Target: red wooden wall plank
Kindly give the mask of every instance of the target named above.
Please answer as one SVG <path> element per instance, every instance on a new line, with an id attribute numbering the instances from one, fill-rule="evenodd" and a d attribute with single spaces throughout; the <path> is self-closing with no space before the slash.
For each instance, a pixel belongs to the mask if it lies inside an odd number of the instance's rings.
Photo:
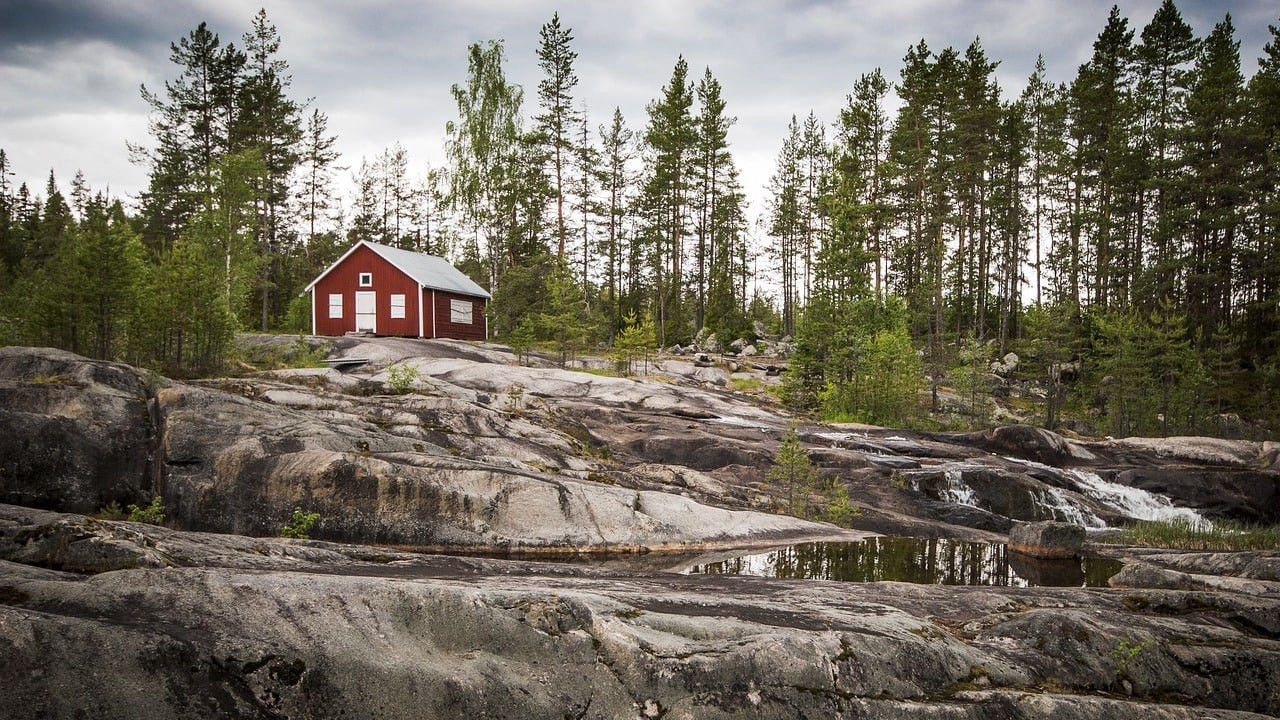
<path id="1" fill-rule="evenodd" d="M 316 331 L 320 335 L 338 335 L 355 330 L 355 292 L 360 291 L 374 291 L 376 295 L 376 334 L 418 337 L 418 303 L 414 301 L 418 290 L 418 284 L 366 246 L 358 248 L 315 285 L 313 297 Z M 342 318 L 329 318 L 329 295 L 333 293 L 342 293 L 344 302 Z M 392 294 L 403 294 L 405 298 L 405 317 L 393 319 L 391 315 L 391 298 Z M 359 273 L 372 273 L 372 287 L 359 287 Z"/>

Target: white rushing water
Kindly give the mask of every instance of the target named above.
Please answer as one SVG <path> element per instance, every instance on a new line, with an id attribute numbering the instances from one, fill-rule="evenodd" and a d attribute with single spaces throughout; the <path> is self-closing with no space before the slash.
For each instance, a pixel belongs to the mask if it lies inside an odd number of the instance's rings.
<path id="1" fill-rule="evenodd" d="M 1105 480 L 1094 472 L 1075 469 L 1071 469 L 1066 471 L 1075 478 L 1083 493 L 1101 503 L 1113 508 L 1131 518 L 1158 521 L 1180 520 L 1206 526 L 1209 522 L 1195 509 L 1175 506 L 1167 497 L 1140 488 L 1132 487 Z"/>
<path id="2" fill-rule="evenodd" d="M 973 490 L 963 481 L 963 468 L 947 468 L 944 473 L 946 484 L 940 491 L 940 499 L 950 503 L 975 507 L 979 507 L 977 497 Z"/>
<path id="3" fill-rule="evenodd" d="M 1182 520 L 1205 525 L 1210 523 L 1194 509 L 1175 506 L 1168 497 L 1142 489 L 1106 480 L 1093 471 L 1075 469 L 1059 469 L 1037 462 L 1014 457 L 1005 457 L 1004 459 L 1060 475 L 1065 474 L 1074 480 L 1081 494 L 1130 518 L 1144 520 Z M 1066 520 L 1094 528 L 1106 527 L 1105 523 L 1090 510 L 1073 502 L 1070 494 L 1059 488 L 1048 486 L 1045 504 Z"/>
<path id="4" fill-rule="evenodd" d="M 1041 502 L 1053 512 L 1055 520 L 1070 522 L 1089 528 L 1105 528 L 1107 524 L 1088 508 L 1076 504 L 1068 492 L 1060 488 L 1052 486 L 1046 486 L 1046 494 L 1041 496 Z"/>

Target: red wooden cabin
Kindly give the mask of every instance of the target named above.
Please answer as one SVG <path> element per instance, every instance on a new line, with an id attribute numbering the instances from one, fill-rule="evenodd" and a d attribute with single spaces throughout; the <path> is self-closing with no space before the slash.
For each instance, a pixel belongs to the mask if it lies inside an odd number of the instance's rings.
<path id="1" fill-rule="evenodd" d="M 487 338 L 485 306 L 490 294 L 443 258 L 361 240 L 306 287 L 311 294 L 313 334 L 333 336 L 355 331 L 390 336 L 482 340 Z"/>

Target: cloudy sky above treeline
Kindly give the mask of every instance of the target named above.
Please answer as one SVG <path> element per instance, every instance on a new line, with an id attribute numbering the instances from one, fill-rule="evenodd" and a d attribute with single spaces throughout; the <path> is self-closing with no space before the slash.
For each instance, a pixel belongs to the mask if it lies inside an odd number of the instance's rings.
<path id="1" fill-rule="evenodd" d="M 443 162 L 444 125 L 455 114 L 448 87 L 464 79 L 467 44 L 488 39 L 505 40 L 509 76 L 526 87 L 526 117 L 533 115 L 538 72 L 534 54 L 539 26 L 557 10 L 575 35 L 580 83 L 578 94 L 596 127 L 619 105 L 633 129 L 643 127 L 646 106 L 669 77 L 677 56 L 683 54 L 697 76 L 708 65 L 724 85 L 729 111 L 739 119 L 729 135 L 755 213 L 762 209 L 763 190 L 791 114 L 814 112 L 830 123 L 857 75 L 879 67 L 895 81 L 906 47 L 924 37 L 931 48 L 964 47 L 978 35 L 990 56 L 1001 61 L 997 74 L 1006 95 L 1018 94 L 1039 53 L 1043 53 L 1053 80 L 1068 81 L 1086 58 L 1112 4 L 1106 0 L 895 0 L 875 2 L 766 2 L 762 0 L 587 2 L 515 2 L 456 0 L 400 2 L 310 0 L 264 4 L 283 39 L 282 55 L 291 65 L 295 95 L 329 114 L 346 166 L 353 168 L 398 140 L 408 151 L 416 173 Z M 10 154 L 18 179 L 40 190 L 51 167 L 65 186 L 79 168 L 93 187 L 132 197 L 145 186 L 145 170 L 130 163 L 125 142 L 146 141 L 146 111 L 138 87 L 158 88 L 173 74 L 168 45 L 204 20 L 224 39 L 237 42 L 262 3 L 231 0 L 0 0 L 0 146 Z M 1179 8 L 1201 37 L 1229 10 L 1237 27 L 1245 74 L 1251 74 L 1268 36 L 1267 25 L 1280 22 L 1280 4 L 1272 0 L 1182 0 Z M 1159 0 L 1119 3 L 1137 32 L 1150 20 Z"/>

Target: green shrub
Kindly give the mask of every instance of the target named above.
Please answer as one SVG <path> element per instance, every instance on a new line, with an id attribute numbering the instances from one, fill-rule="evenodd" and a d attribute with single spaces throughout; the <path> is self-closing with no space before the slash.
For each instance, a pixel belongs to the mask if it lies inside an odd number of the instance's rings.
<path id="1" fill-rule="evenodd" d="M 164 505 L 161 496 L 155 496 L 147 506 L 141 507 L 135 504 L 128 505 L 128 521 L 156 525 L 162 525 L 166 517 Z"/>
<path id="2" fill-rule="evenodd" d="M 838 479 L 831 479 L 826 490 L 827 505 L 822 520 L 844 527 L 849 527 L 852 523 L 853 519 L 861 515 L 861 511 L 855 506 L 851 502 L 846 485 Z"/>
<path id="3" fill-rule="evenodd" d="M 317 513 L 305 513 L 301 508 L 295 508 L 289 521 L 281 528 L 280 537 L 295 539 L 308 539 L 310 532 L 319 521 L 321 516 Z"/>
<path id="4" fill-rule="evenodd" d="M 411 392 L 419 377 L 417 369 L 411 366 L 403 365 L 398 365 L 388 369 L 388 377 L 386 383 L 391 390 L 397 394 L 405 394 Z"/>
<path id="5" fill-rule="evenodd" d="M 767 479 L 782 490 L 786 498 L 786 511 L 795 516 L 807 519 L 811 517 L 810 494 L 817 487 L 819 480 L 816 469 L 812 467 L 806 450 L 799 440 L 794 424 L 783 437 L 772 465 L 767 474 Z"/>

